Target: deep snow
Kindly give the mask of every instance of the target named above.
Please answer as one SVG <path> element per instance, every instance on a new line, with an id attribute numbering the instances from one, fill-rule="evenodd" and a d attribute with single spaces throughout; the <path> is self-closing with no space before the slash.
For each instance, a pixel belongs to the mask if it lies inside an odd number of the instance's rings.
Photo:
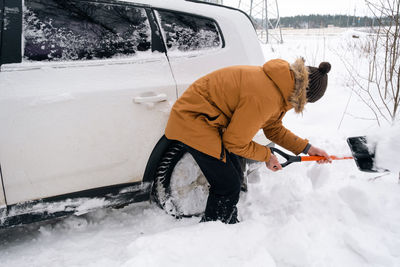
<path id="1" fill-rule="evenodd" d="M 400 122 L 397 125 L 383 129 L 376 134 L 370 137 L 372 139 L 376 142 L 377 146 L 376 147 L 376 152 L 377 156 L 376 161 L 376 166 L 387 169 L 391 170 L 393 172 L 400 173 L 400 164 L 399 160 L 400 144 Z"/>
<path id="2" fill-rule="evenodd" d="M 249 177 L 249 191 L 241 196 L 239 210 L 241 223 L 234 225 L 226 225 L 216 222 L 199 224 L 197 218 L 177 220 L 167 215 L 155 205 L 147 203 L 134 204 L 119 210 L 103 209 L 79 217 L 73 216 L 52 221 L 0 231 L 0 266 L 255 266 L 336 266 L 400 266 L 400 187 L 398 183 L 400 126 L 378 128 L 375 121 L 363 119 L 370 115 L 370 111 L 346 87 L 346 73 L 338 51 L 342 44 L 348 41 L 353 32 L 342 30 L 330 32 L 326 30 L 309 31 L 284 33 L 284 44 L 262 45 L 267 59 L 281 57 L 292 62 L 297 56 L 304 56 L 307 64 L 316 65 L 321 61 L 329 61 L 332 65 L 327 93 L 318 103 L 308 105 L 302 116 L 289 112 L 283 123 L 298 135 L 309 139 L 311 143 L 337 155 L 350 155 L 345 137 L 365 134 L 375 137 L 378 142 L 377 151 L 377 162 L 394 172 L 383 176 L 359 172 L 353 160 L 339 161 L 325 165 L 310 163 L 292 164 L 279 173 L 272 173 L 263 167 Z"/>

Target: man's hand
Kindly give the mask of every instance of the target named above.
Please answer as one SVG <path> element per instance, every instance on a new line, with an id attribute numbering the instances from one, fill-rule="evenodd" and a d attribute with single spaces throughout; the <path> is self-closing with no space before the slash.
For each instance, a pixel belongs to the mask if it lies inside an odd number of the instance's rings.
<path id="1" fill-rule="evenodd" d="M 321 160 L 317 161 L 319 164 L 328 163 L 332 163 L 332 160 L 331 160 L 329 155 L 323 150 L 312 145 L 308 151 L 308 155 L 313 156 L 322 156 L 326 158 L 326 159 Z"/>
<path id="2" fill-rule="evenodd" d="M 269 161 L 267 162 L 266 163 L 267 168 L 275 172 L 279 170 L 282 170 L 282 167 L 279 162 L 276 156 L 271 153 L 271 156 Z"/>

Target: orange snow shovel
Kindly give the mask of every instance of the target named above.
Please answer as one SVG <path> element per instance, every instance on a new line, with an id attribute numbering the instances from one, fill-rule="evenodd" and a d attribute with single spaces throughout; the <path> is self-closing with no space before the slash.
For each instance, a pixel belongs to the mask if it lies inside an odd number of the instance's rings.
<path id="1" fill-rule="evenodd" d="M 270 147 L 270 148 L 273 153 L 275 152 L 282 156 L 282 157 L 286 159 L 286 162 L 282 163 L 281 164 L 282 167 L 285 167 L 292 163 L 297 162 L 313 161 L 317 161 L 326 159 L 325 157 L 321 156 L 293 156 L 286 153 L 276 148 L 272 147 Z M 352 157 L 346 157 L 330 156 L 330 159 L 332 160 L 336 160 L 355 159 Z"/>
<path id="2" fill-rule="evenodd" d="M 337 160 L 354 159 L 356 163 L 359 170 L 366 172 L 386 172 L 390 170 L 380 168 L 375 165 L 375 154 L 376 144 L 368 144 L 365 136 L 360 136 L 356 137 L 351 137 L 346 140 L 351 150 L 353 157 L 344 157 L 330 156 L 330 160 Z M 286 162 L 280 164 L 283 168 L 294 162 L 317 161 L 325 159 L 325 157 L 319 156 L 293 156 L 286 153 L 274 147 L 270 147 L 273 153 L 275 152 L 282 156 L 282 157 L 286 159 Z"/>

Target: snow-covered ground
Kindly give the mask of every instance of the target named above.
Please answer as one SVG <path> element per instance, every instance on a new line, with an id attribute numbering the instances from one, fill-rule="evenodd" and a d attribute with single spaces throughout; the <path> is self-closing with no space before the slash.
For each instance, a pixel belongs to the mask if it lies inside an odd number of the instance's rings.
<path id="1" fill-rule="evenodd" d="M 347 87 L 346 71 L 340 58 L 343 54 L 342 48 L 355 32 L 343 30 L 329 31 L 315 30 L 297 34 L 293 31 L 284 33 L 284 44 L 263 45 L 266 59 L 281 58 L 292 61 L 299 56 L 304 56 L 307 64 L 315 66 L 321 61 L 329 61 L 332 65 L 327 93 L 318 103 L 306 105 L 306 110 L 302 116 L 289 112 L 283 123 L 291 130 L 332 154 L 349 155 L 350 151 L 346 143 L 346 137 L 368 134 L 378 139 L 377 158 L 379 163 L 395 172 L 382 176 L 359 172 L 353 160 L 339 161 L 326 165 L 311 163 L 292 164 L 279 173 L 271 173 L 264 167 L 250 177 L 248 193 L 242 195 L 239 206 L 241 224 L 227 225 L 217 222 L 198 224 L 198 218 L 175 220 L 154 205 L 147 203 L 134 204 L 119 210 L 105 209 L 77 217 L 71 217 L 0 231 L 0 266 L 195 266 L 269 266 L 290 267 L 294 266 L 315 267 L 400 266 L 400 187 L 398 183 L 400 126 L 378 128 L 375 121 L 366 119 L 371 116 L 371 112 Z"/>

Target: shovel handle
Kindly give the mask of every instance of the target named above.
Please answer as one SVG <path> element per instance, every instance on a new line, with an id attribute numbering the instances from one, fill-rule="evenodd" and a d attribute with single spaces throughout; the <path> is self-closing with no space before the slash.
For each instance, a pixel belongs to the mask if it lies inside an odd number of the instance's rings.
<path id="1" fill-rule="evenodd" d="M 326 159 L 325 157 L 321 156 L 301 156 L 301 161 L 317 161 Z M 338 160 L 353 159 L 353 157 L 338 157 L 333 155 L 329 157 L 331 158 L 329 159 L 334 160 Z"/>
<path id="2" fill-rule="evenodd" d="M 280 163 L 282 167 L 285 167 L 294 162 L 301 162 L 301 157 L 299 156 L 293 156 L 286 153 L 276 148 L 272 147 L 270 147 L 272 153 L 274 154 L 275 152 L 280 155 L 287 160 L 285 161 L 287 162 Z"/>
<path id="3" fill-rule="evenodd" d="M 293 156 L 286 153 L 276 148 L 272 147 L 270 147 L 271 150 L 273 154 L 276 153 L 280 155 L 287 160 L 285 161 L 287 162 L 280 163 L 282 167 L 285 167 L 292 163 L 296 162 L 313 161 L 317 161 L 326 159 L 325 157 L 321 156 Z M 330 158 L 332 160 L 336 160 L 353 159 L 353 157 L 339 157 L 331 155 Z"/>

